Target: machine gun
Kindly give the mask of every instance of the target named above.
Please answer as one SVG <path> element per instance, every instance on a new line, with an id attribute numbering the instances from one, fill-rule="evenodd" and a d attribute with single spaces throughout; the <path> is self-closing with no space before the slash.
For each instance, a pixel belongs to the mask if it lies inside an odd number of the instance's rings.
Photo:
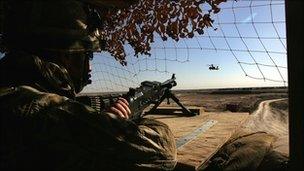
<path id="1" fill-rule="evenodd" d="M 155 81 L 143 81 L 139 87 L 135 88 L 130 88 L 126 94 L 113 94 L 102 96 L 81 96 L 76 99 L 81 102 L 86 104 L 94 108 L 98 111 L 101 112 L 111 106 L 119 97 L 123 97 L 129 102 L 129 106 L 132 114 L 130 119 L 137 119 L 142 117 L 147 114 L 151 114 L 156 112 L 157 107 L 164 101 L 162 100 L 168 99 L 167 103 L 170 104 L 169 99 L 171 99 L 177 103 L 181 107 L 183 114 L 190 116 L 198 115 L 198 113 L 192 112 L 185 107 L 180 103 L 178 98 L 171 92 L 171 88 L 177 85 L 175 79 L 175 74 L 173 74 L 171 79 L 169 79 L 162 83 Z M 154 106 L 147 112 L 143 112 L 149 105 L 154 104 Z"/>

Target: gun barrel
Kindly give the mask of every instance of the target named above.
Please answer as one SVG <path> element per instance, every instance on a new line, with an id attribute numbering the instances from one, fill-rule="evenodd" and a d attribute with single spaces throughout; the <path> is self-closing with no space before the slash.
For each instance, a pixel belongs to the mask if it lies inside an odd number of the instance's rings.
<path id="1" fill-rule="evenodd" d="M 175 79 L 175 74 L 173 74 L 171 79 L 166 80 L 166 81 L 161 84 L 163 88 L 164 87 L 169 88 L 170 89 L 178 84 L 177 83 L 175 80 L 176 78 Z"/>

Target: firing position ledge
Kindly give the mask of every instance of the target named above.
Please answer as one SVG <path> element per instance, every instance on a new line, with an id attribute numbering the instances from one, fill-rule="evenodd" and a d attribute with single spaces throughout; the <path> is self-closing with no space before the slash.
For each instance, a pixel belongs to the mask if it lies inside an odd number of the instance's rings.
<path id="1" fill-rule="evenodd" d="M 189 109 L 194 110 L 199 110 L 201 115 L 193 116 L 185 116 L 178 114 L 174 114 L 148 115 L 147 117 L 156 119 L 165 123 L 169 126 L 173 133 L 175 137 L 176 142 L 178 149 L 178 161 L 177 170 L 197 170 L 204 167 L 208 161 L 228 140 L 233 134 L 245 121 L 248 117 L 249 113 L 216 112 L 204 112 L 203 108 L 195 107 L 189 107 Z M 159 108 L 166 111 L 170 110 L 175 111 L 175 108 L 161 107 Z"/>

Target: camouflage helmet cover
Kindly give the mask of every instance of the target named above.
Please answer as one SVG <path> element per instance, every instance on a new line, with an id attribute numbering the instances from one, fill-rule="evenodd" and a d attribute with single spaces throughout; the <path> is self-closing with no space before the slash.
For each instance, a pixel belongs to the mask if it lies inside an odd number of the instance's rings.
<path id="1" fill-rule="evenodd" d="M 64 52 L 100 51 L 103 49 L 99 39 L 98 29 L 89 29 L 88 20 L 89 15 L 87 9 L 88 5 L 95 7 L 110 8 L 124 8 L 129 6 L 133 1 L 113 0 L 115 1 L 103 0 L 55 0 L 51 1 L 39 0 L 27 0 L 23 1 L 11 0 L 7 0 L 9 6 L 5 15 L 3 33 L 5 45 L 9 48 L 18 49 L 20 48 L 25 49 L 36 50 L 36 49 L 49 51 Z"/>

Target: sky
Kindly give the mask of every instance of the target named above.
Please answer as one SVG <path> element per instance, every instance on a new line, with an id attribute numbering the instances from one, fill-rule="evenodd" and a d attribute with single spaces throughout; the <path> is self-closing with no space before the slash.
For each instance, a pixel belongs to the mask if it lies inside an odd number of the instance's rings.
<path id="1" fill-rule="evenodd" d="M 138 86 L 141 82 L 146 80 L 162 82 L 170 78 L 174 72 L 176 75 L 177 86 L 173 89 L 201 89 L 224 88 L 247 87 L 284 86 L 284 80 L 287 81 L 287 66 L 286 43 L 285 18 L 284 0 L 240 0 L 236 1 L 228 0 L 229 1 L 220 5 L 221 10 L 217 15 L 213 15 L 214 23 L 214 28 L 210 28 L 204 29 L 204 35 L 197 35 L 192 39 L 182 39 L 178 42 L 169 39 L 164 42 L 160 38 L 156 38 L 155 42 L 152 46 L 151 56 L 144 56 L 134 57 L 132 49 L 126 45 L 127 59 L 128 65 L 125 67 L 121 66 L 108 52 L 96 53 L 92 62 L 92 79 L 93 83 L 85 88 L 83 92 L 123 91 L 129 88 Z M 220 70 L 208 70 L 208 64 L 212 64 L 219 66 Z M 264 65 L 248 65 L 244 63 L 257 63 L 266 64 Z M 276 65 L 282 68 L 270 67 Z M 237 61 L 244 62 L 240 65 Z M 207 9 L 203 5 L 202 9 Z M 252 77 L 259 78 L 254 80 Z"/>
<path id="2" fill-rule="evenodd" d="M 286 31 L 285 30 L 285 16 L 284 1 L 280 0 L 240 0 L 236 2 L 227 0 L 228 2 L 220 4 L 222 9 L 217 15 L 211 16 L 215 20 L 214 27 L 218 29 L 216 31 L 212 28 L 205 29 L 205 33 L 203 36 L 197 35 L 192 39 L 187 39 L 177 42 L 170 40 L 163 42 L 159 37 L 152 46 L 151 56 L 144 56 L 134 57 L 130 48 L 126 47 L 126 52 L 131 54 L 127 56 L 128 67 L 122 67 L 107 53 L 102 53 L 96 54 L 93 63 L 93 84 L 86 88 L 83 92 L 92 91 L 114 91 L 136 86 L 142 81 L 146 80 L 162 82 L 170 78 L 173 72 L 176 74 L 176 80 L 178 84 L 174 89 L 198 89 L 221 88 L 250 87 L 287 86 L 289 83 L 283 84 L 287 79 Z M 216 71 L 210 71 L 207 66 L 210 64 L 218 65 L 220 69 Z M 242 64 L 242 68 L 237 61 L 248 63 L 260 63 L 266 65 L 250 65 Z M 275 65 L 282 66 L 282 68 L 270 67 Z M 107 74 L 111 72 L 117 74 Z M 259 78 L 254 80 L 252 77 Z"/>

